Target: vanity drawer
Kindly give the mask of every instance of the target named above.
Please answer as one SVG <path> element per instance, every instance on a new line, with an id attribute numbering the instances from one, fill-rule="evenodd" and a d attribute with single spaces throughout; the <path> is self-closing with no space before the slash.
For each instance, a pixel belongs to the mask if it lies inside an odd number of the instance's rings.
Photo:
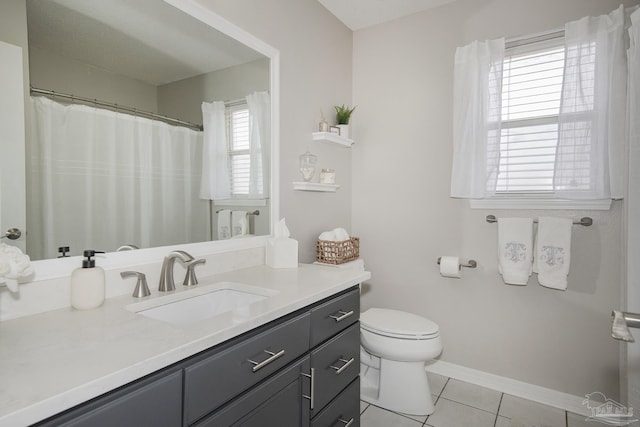
<path id="1" fill-rule="evenodd" d="M 316 414 L 359 375 L 360 367 L 359 323 L 356 322 L 340 334 L 311 352 L 311 366 L 314 370 L 314 405 L 312 411 L 312 416 Z"/>
<path id="2" fill-rule="evenodd" d="M 348 292 L 314 308 L 311 311 L 311 324 L 312 328 L 311 335 L 311 347 L 315 346 L 344 329 L 353 323 L 358 321 L 360 312 L 360 296 L 359 287 Z"/>
<path id="3" fill-rule="evenodd" d="M 220 406 L 235 396 L 266 378 L 298 357 L 308 351 L 310 320 L 310 316 L 308 312 L 268 329 L 254 336 L 245 339 L 237 344 L 222 350 L 185 368 L 184 373 L 185 380 L 184 389 L 184 415 L 185 425 L 189 425 Z"/>
<path id="4" fill-rule="evenodd" d="M 311 427 L 332 427 L 339 426 L 360 427 L 360 382 L 358 376 L 346 389 L 312 420 Z"/>

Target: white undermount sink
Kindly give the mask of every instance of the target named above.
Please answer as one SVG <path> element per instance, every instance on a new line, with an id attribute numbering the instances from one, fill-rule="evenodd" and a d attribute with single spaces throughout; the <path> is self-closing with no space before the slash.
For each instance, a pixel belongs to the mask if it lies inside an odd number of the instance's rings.
<path id="1" fill-rule="evenodd" d="M 186 325 L 211 318 L 230 311 L 248 309 L 252 304 L 262 301 L 278 293 L 272 290 L 234 282 L 223 282 L 210 285 L 200 285 L 196 288 L 128 305 L 126 309 L 143 316 L 177 325 Z"/>

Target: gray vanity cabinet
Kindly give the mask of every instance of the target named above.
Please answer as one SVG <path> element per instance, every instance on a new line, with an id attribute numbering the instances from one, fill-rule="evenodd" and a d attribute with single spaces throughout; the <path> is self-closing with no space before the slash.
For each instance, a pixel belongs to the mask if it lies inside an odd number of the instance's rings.
<path id="1" fill-rule="evenodd" d="M 65 426 L 70 427 L 189 427 L 237 426 L 252 427 L 314 427 L 359 426 L 359 287 L 355 287 L 283 317 L 177 363 L 163 370 L 39 423 L 39 427 Z"/>
<path id="2" fill-rule="evenodd" d="M 173 427 L 180 426 L 182 421 L 182 370 L 173 369 L 154 374 L 149 377 L 110 393 L 37 425 L 41 427 L 134 427 Z"/>
<path id="3" fill-rule="evenodd" d="M 246 390 L 258 383 L 308 351 L 310 324 L 310 314 L 306 312 L 291 319 L 271 327 L 254 336 L 243 337 L 241 341 L 221 351 L 216 347 L 211 354 L 205 353 L 195 363 L 187 365 L 184 370 L 184 425 L 190 425 Z"/>
<path id="4" fill-rule="evenodd" d="M 195 427 L 213 427 L 228 426 L 259 427 L 271 426 L 286 427 L 308 427 L 310 422 L 309 405 L 301 396 L 308 391 L 310 385 L 303 374 L 309 371 L 310 364 L 308 355 L 274 375 L 266 381 L 236 399 L 231 403 L 195 425 Z"/>

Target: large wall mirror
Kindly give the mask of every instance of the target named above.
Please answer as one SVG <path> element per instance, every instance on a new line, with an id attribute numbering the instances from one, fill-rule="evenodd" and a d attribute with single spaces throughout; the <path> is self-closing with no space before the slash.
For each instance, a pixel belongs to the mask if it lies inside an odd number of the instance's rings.
<path id="1" fill-rule="evenodd" d="M 27 112 L 26 175 L 26 250 L 33 260 L 56 258 L 60 247 L 69 247 L 72 257 L 89 248 L 109 252 L 228 239 L 246 239 L 269 234 L 276 203 L 272 172 L 277 154 L 276 132 L 270 129 L 261 147 L 264 192 L 258 197 L 247 196 L 243 169 L 248 158 L 255 162 L 254 147 L 243 132 L 253 132 L 247 123 L 256 121 L 248 114 L 247 95 L 266 94 L 271 122 L 277 115 L 273 84 L 277 81 L 273 58 L 276 51 L 189 0 L 26 0 L 27 13 L 30 96 L 24 98 Z M 200 196 L 203 151 L 202 102 L 225 101 L 225 126 L 231 146 L 226 162 L 232 186 L 229 199 L 215 202 Z M 230 229 L 239 231 L 227 234 L 223 223 L 230 220 Z"/>

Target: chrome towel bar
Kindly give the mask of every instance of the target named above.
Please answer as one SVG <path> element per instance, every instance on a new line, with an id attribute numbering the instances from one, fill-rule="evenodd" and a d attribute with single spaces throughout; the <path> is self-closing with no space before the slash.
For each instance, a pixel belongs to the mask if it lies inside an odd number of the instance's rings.
<path id="1" fill-rule="evenodd" d="M 593 223 L 593 219 L 590 217 L 582 217 L 581 219 L 577 221 L 573 221 L 573 224 L 585 226 L 591 226 Z M 487 215 L 485 220 L 489 223 L 494 223 L 498 221 L 498 220 L 495 215 Z M 539 221 L 535 219 L 534 218 L 533 222 L 536 223 Z"/>

